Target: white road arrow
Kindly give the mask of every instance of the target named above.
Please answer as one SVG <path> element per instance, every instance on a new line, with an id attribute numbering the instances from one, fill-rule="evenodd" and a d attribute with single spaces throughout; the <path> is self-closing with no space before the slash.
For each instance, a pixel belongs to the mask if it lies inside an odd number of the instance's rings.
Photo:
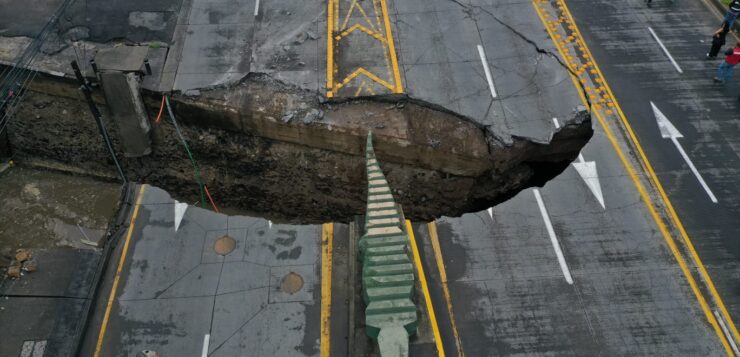
<path id="1" fill-rule="evenodd" d="M 599 179 L 595 161 L 586 161 L 580 152 L 578 157 L 579 161 L 572 163 L 573 166 L 597 199 L 601 205 L 603 209 L 605 209 L 605 205 L 602 191 Z M 552 118 L 553 122 L 557 129 L 561 127 L 557 118 Z"/>
<path id="2" fill-rule="evenodd" d="M 571 163 L 573 166 L 589 188 L 599 202 L 603 209 L 605 209 L 605 205 L 602 191 L 598 175 L 596 164 L 594 161 L 586 161 L 580 153 L 579 156 L 579 161 Z"/>
<path id="3" fill-rule="evenodd" d="M 188 205 L 187 203 L 183 203 L 175 200 L 174 208 L 175 222 L 175 231 L 177 231 L 178 230 L 185 212 L 187 211 Z"/>
<path id="4" fill-rule="evenodd" d="M 718 202 L 715 196 L 704 180 L 703 178 L 678 141 L 678 138 L 683 138 L 683 136 L 677 129 L 651 100 L 651 105 L 662 137 L 665 139 L 671 139 L 681 155 L 713 203 L 717 203 Z"/>

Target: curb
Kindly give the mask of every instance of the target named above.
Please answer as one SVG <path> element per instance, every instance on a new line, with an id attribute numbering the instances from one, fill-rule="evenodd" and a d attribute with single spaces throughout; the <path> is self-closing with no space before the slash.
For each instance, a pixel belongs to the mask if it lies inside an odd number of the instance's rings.
<path id="1" fill-rule="evenodd" d="M 136 188 L 138 184 L 130 182 L 122 186 L 118 209 L 110 225 L 104 242 L 103 247 L 96 271 L 87 299 L 85 306 L 73 335 L 74 343 L 72 350 L 75 356 L 79 356 L 81 352 L 84 340 L 84 336 L 86 335 L 99 293 L 107 268 L 110 259 L 120 237 L 124 235 L 128 227 L 126 223 L 134 205 L 137 193 Z"/>

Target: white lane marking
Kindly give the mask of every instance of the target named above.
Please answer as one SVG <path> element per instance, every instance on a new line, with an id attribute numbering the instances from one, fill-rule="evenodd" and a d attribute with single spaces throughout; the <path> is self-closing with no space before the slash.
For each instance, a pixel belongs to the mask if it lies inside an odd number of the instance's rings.
<path id="1" fill-rule="evenodd" d="M 663 43 L 658 37 L 657 35 L 651 27 L 647 27 L 649 31 L 653 37 L 658 43 L 659 45 L 672 63 L 678 72 L 682 74 L 683 72 L 681 68 L 680 67 Z"/>
<path id="2" fill-rule="evenodd" d="M 175 222 L 175 226 L 174 227 L 176 232 L 178 230 L 184 215 L 188 207 L 188 203 L 183 203 L 176 200 L 175 201 L 174 208 Z"/>
<path id="3" fill-rule="evenodd" d="M 547 231 L 554 249 L 561 269 L 567 283 L 571 285 L 574 283 L 569 269 L 566 262 L 559 242 L 556 235 L 549 216 L 543 202 L 542 198 L 538 189 L 533 189 L 534 194 L 539 208 L 547 229 Z"/>
<path id="4" fill-rule="evenodd" d="M 256 0 L 254 12 L 254 16 L 257 17 L 259 12 L 259 10 L 260 0 Z"/>
<path id="5" fill-rule="evenodd" d="M 572 162 L 573 166 L 589 188 L 601 205 L 604 210 L 605 208 L 604 198 L 599 179 L 595 161 L 586 161 L 581 153 L 579 153 L 578 162 Z M 553 118 L 553 121 L 556 128 L 561 128 L 557 118 Z"/>
<path id="6" fill-rule="evenodd" d="M 579 162 L 573 162 L 572 164 L 581 178 L 582 178 L 602 207 L 602 209 L 605 209 L 604 199 L 598 175 L 598 173 L 595 161 L 586 161 L 580 153 L 579 156 Z"/>
<path id="7" fill-rule="evenodd" d="M 720 315 L 717 310 L 713 310 L 713 312 L 716 318 L 719 323 L 722 330 L 725 335 L 726 338 L 729 342 L 734 352 L 735 356 L 740 356 L 740 351 L 733 337 L 730 333 L 726 325 L 724 320 Z"/>
<path id="8" fill-rule="evenodd" d="M 206 357 L 208 356 L 209 342 L 210 338 L 210 334 L 205 334 L 204 337 L 202 352 L 202 357 Z"/>
<path id="9" fill-rule="evenodd" d="M 713 203 L 717 203 L 718 202 L 716 197 L 708 186 L 699 172 L 678 141 L 678 138 L 683 138 L 683 136 L 677 129 L 651 100 L 651 104 L 662 138 L 671 140 L 674 144 L 681 155 Z"/>
<path id="10" fill-rule="evenodd" d="M 492 98 L 497 98 L 497 93 L 494 86 L 491 73 L 488 64 L 484 50 L 482 45 L 477 45 L 477 47 L 485 73 L 486 79 L 488 83 Z"/>

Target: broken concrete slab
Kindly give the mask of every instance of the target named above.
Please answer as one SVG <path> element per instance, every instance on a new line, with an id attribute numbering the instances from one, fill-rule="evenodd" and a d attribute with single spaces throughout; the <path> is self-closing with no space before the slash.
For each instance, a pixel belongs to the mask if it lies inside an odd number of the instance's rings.
<path id="1" fill-rule="evenodd" d="M 170 101 L 205 182 L 220 205 L 243 208 L 279 219 L 307 222 L 347 221 L 364 210 L 362 163 L 364 137 L 371 128 L 377 137 L 376 152 L 386 165 L 388 179 L 398 200 L 404 207 L 408 218 L 427 220 L 443 215 L 454 216 L 487 208 L 506 200 L 527 187 L 540 186 L 560 173 L 575 159 L 592 134 L 590 114 L 579 110 L 558 129 L 553 129 L 548 141 L 510 135 L 438 106 L 406 96 L 393 95 L 327 101 L 314 92 L 283 83 L 263 74 L 250 74 L 234 85 L 202 89 L 197 97 L 175 94 Z M 18 114 L 20 120 L 11 123 L 11 141 L 18 149 L 17 156 L 38 158 L 75 167 L 94 175 L 104 175 L 112 169 L 104 152 L 98 150 L 99 137 L 93 122 L 82 123 L 70 120 L 87 114 L 83 102 L 57 97 L 53 101 L 38 93 L 31 93 Z M 200 196 L 191 165 L 171 125 L 166 122 L 152 128 L 152 154 L 144 161 L 123 159 L 133 180 L 141 180 L 164 187 L 181 200 L 193 202 Z M 155 117 L 162 99 L 159 94 L 145 94 L 149 115 Z M 56 93 L 73 92 L 72 85 L 58 81 L 43 88 Z M 38 114 L 35 101 L 54 102 L 42 110 L 50 112 L 39 120 L 23 120 Z M 91 144 L 70 146 L 69 135 Z M 75 115 L 61 117 L 54 116 L 62 107 Z M 291 120 L 284 121 L 285 113 L 293 113 Z M 113 126 L 107 123 L 113 137 L 117 135 Z"/>

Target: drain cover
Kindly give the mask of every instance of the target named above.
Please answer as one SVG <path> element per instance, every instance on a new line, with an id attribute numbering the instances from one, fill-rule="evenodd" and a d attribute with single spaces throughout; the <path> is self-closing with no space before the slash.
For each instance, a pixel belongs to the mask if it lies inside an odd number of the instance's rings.
<path id="1" fill-rule="evenodd" d="M 235 239 L 227 235 L 225 235 L 215 241 L 214 247 L 214 251 L 218 254 L 224 256 L 229 254 L 235 249 L 236 243 Z"/>
<path id="2" fill-rule="evenodd" d="M 304 280 L 298 273 L 290 272 L 283 277 L 281 283 L 281 290 L 289 294 L 293 294 L 301 290 L 304 284 Z"/>

